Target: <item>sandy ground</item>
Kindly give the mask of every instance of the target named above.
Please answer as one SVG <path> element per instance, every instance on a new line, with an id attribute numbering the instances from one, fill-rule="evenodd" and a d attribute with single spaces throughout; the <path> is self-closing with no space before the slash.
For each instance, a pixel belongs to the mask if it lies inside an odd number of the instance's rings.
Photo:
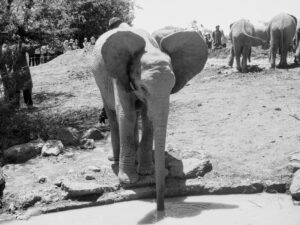
<path id="1" fill-rule="evenodd" d="M 254 195 L 238 195 L 216 196 L 198 196 L 179 198 L 171 198 L 166 200 L 166 209 L 164 213 L 158 213 L 155 208 L 154 200 L 145 200 L 133 201 L 104 206 L 87 208 L 85 209 L 73 210 L 66 212 L 53 213 L 32 218 L 27 221 L 17 221 L 4 223 L 8 225 L 37 225 L 41 224 L 46 225 L 50 224 L 63 225 L 78 225 L 87 224 L 92 225 L 107 224 L 170 224 L 174 225 L 177 224 L 228 225 L 280 225 L 284 224 L 295 225 L 300 225 L 300 213 L 299 215 L 300 206 L 294 206 L 289 196 L 281 194 L 256 194 Z"/>
<path id="2" fill-rule="evenodd" d="M 237 73 L 234 69 L 226 67 L 227 59 L 210 58 L 203 72 L 195 78 L 179 93 L 171 96 L 170 113 L 168 127 L 167 146 L 184 151 L 190 151 L 203 152 L 207 154 L 213 166 L 213 170 L 202 179 L 238 183 L 244 180 L 257 180 L 262 181 L 271 180 L 286 183 L 291 182 L 291 172 L 287 168 L 289 155 L 293 152 L 299 151 L 300 143 L 300 121 L 296 118 L 300 117 L 300 68 L 268 70 L 267 58 L 262 57 L 254 58 L 252 64 L 252 71 L 260 71 L 245 74 Z M 31 69 L 32 73 L 34 86 L 33 94 L 36 114 L 62 118 L 61 126 L 73 126 L 81 130 L 87 129 L 96 124 L 100 109 L 102 105 L 100 94 L 90 70 L 91 54 L 77 50 L 59 57 L 48 63 Z M 33 192 L 45 192 L 54 196 L 54 201 L 59 201 L 61 197 L 53 184 L 59 178 L 66 177 L 80 181 L 84 180 L 84 171 L 89 164 L 106 168 L 96 178 L 97 182 L 108 184 L 113 184 L 117 182 L 117 177 L 111 169 L 106 157 L 111 149 L 108 140 L 97 143 L 97 149 L 89 151 L 84 151 L 77 148 L 67 148 L 64 154 L 57 157 L 42 158 L 38 157 L 23 164 L 15 165 L 6 165 L 3 170 L 7 177 L 7 186 L 5 190 L 6 200 L 18 200 L 24 193 Z M 48 176 L 48 182 L 41 184 L 36 181 L 41 176 Z M 73 153 L 72 157 L 66 153 Z"/>

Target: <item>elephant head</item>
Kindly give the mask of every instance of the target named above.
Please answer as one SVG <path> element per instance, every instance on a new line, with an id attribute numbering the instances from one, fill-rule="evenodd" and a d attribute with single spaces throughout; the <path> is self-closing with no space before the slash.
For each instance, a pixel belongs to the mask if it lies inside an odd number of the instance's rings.
<path id="1" fill-rule="evenodd" d="M 180 31 L 161 36 L 159 45 L 154 38 L 143 30 L 137 29 L 122 25 L 118 28 L 104 33 L 98 40 L 95 47 L 95 59 L 93 71 L 97 83 L 100 89 L 102 97 L 107 109 L 115 111 L 118 124 L 120 152 L 119 171 L 118 175 L 121 181 L 133 183 L 137 181 L 137 175 L 134 168 L 135 164 L 135 151 L 131 150 L 141 148 L 136 146 L 138 140 L 132 141 L 135 137 L 134 132 L 136 120 L 136 112 L 141 104 L 146 111 L 147 120 L 152 127 L 149 132 L 154 131 L 150 143 L 151 153 L 154 140 L 156 194 L 157 198 L 157 206 L 158 210 L 164 210 L 165 165 L 164 152 L 165 148 L 170 94 L 175 93 L 184 87 L 187 82 L 202 70 L 206 62 L 208 54 L 208 50 L 204 41 L 195 31 Z M 143 136 L 140 144 L 140 146 L 143 142 Z"/>

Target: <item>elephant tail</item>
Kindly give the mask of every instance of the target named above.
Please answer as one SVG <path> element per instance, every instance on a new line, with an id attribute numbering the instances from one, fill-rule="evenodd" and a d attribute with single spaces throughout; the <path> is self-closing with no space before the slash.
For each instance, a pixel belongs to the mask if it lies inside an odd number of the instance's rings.
<path id="1" fill-rule="evenodd" d="M 260 41 L 263 43 L 264 43 L 266 42 L 267 41 L 259 37 L 253 36 L 247 33 L 246 29 L 245 28 L 245 23 L 244 21 L 242 28 L 242 33 L 246 36 L 252 39 Z"/>

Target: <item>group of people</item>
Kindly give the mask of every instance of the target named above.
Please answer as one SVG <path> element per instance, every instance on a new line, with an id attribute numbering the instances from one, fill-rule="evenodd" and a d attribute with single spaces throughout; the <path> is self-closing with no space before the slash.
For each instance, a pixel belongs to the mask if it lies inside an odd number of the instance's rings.
<path id="1" fill-rule="evenodd" d="M 78 41 L 78 39 L 75 39 L 75 41 L 72 37 L 70 40 L 65 40 L 63 44 L 63 49 L 64 53 L 68 51 L 73 50 L 80 49 L 81 47 L 81 46 Z M 87 37 L 84 37 L 84 42 L 83 40 L 82 47 L 85 48 L 86 48 L 92 45 L 95 45 L 96 41 L 96 39 L 93 35 L 90 39 L 90 41 L 89 42 Z"/>
<path id="2" fill-rule="evenodd" d="M 203 36 L 208 48 L 211 49 L 218 49 L 226 47 L 226 43 L 227 41 L 225 36 L 223 30 L 220 29 L 220 25 L 216 25 L 215 30 L 213 31 L 210 30 L 205 28 L 202 24 L 198 28 L 197 21 L 195 20 L 193 21 L 192 21 L 190 29 L 194 30 L 199 33 Z"/>
<path id="3" fill-rule="evenodd" d="M 33 48 L 32 47 L 30 51 L 28 51 L 29 61 L 29 66 L 37 66 L 40 64 L 46 63 L 47 62 L 51 60 L 57 56 L 57 53 L 53 47 L 49 45 L 44 45 L 40 47 L 35 49 Z M 30 44 L 31 46 L 33 45 L 31 44 Z"/>

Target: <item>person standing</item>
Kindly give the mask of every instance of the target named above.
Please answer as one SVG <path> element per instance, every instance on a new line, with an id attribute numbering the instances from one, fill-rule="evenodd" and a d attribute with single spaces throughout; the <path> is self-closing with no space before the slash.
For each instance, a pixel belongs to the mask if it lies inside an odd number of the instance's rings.
<path id="1" fill-rule="evenodd" d="M 29 65 L 30 67 L 35 65 L 35 59 L 34 61 L 35 54 L 35 50 L 30 42 L 31 49 L 30 47 L 30 50 L 28 51 L 29 59 Z"/>
<path id="2" fill-rule="evenodd" d="M 222 33 L 219 28 L 221 27 L 218 24 L 215 28 L 217 29 L 214 32 L 213 30 L 212 37 L 212 41 L 213 49 L 219 48 L 222 47 Z"/>
<path id="3" fill-rule="evenodd" d="M 18 35 L 14 39 L 18 42 L 11 47 L 12 55 L 12 62 L 13 76 L 16 82 L 16 86 L 15 105 L 18 108 L 20 105 L 20 98 L 21 90 L 23 93 L 24 101 L 28 108 L 32 108 L 33 106 L 32 95 L 32 91 L 33 85 L 30 71 L 26 58 L 26 52 L 30 51 L 35 46 L 31 46 L 23 44 L 21 39 Z"/>
<path id="4" fill-rule="evenodd" d="M 36 48 L 34 51 L 34 57 L 35 65 L 38 66 L 40 64 L 41 50 L 40 48 Z"/>
<path id="5" fill-rule="evenodd" d="M 88 38 L 86 37 L 84 37 L 83 47 L 86 48 L 90 46 L 90 42 L 88 42 Z"/>

